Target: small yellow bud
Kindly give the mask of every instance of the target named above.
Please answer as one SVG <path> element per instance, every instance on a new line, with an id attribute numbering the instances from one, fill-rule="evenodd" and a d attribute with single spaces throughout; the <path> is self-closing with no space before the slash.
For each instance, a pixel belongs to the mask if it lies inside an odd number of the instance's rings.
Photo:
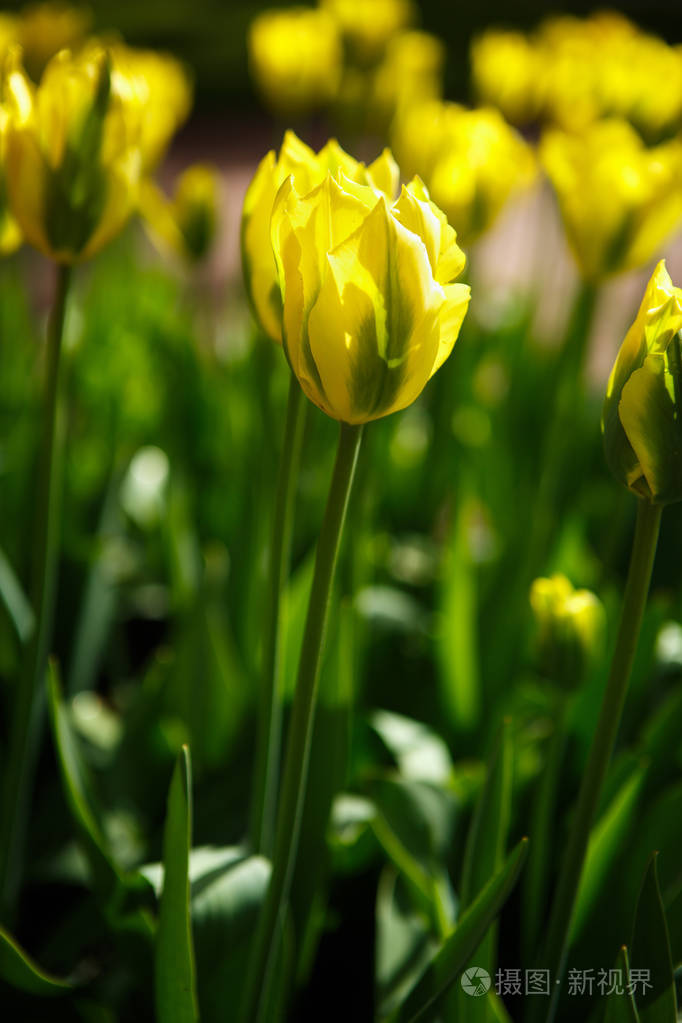
<path id="1" fill-rule="evenodd" d="M 567 686 L 575 687 L 580 681 L 586 669 L 603 641 L 605 625 L 605 613 L 602 603 L 594 593 L 586 589 L 576 590 L 564 575 L 556 574 L 548 578 L 538 578 L 533 582 L 530 593 L 530 602 L 538 629 L 538 648 L 541 667 L 554 681 Z"/>
<path id="2" fill-rule="evenodd" d="M 189 263 L 198 263 L 206 257 L 213 243 L 217 229 L 219 206 L 219 178 L 216 169 L 207 165 L 194 165 L 183 172 L 178 179 L 172 200 L 168 199 L 151 180 L 146 181 L 141 192 L 140 209 L 153 241 L 162 249 L 168 249 Z"/>
<path id="3" fill-rule="evenodd" d="M 682 288 L 674 287 L 666 270 L 664 261 L 660 261 L 648 285 L 636 319 L 625 337 L 609 379 L 602 417 L 602 428 L 607 462 L 617 478 L 637 495 L 654 503 L 665 504 L 682 500 Z"/>
<path id="4" fill-rule="evenodd" d="M 358 64 L 367 65 L 375 63 L 381 58 L 390 40 L 398 33 L 413 23 L 416 14 L 415 5 L 409 0 L 322 0 L 321 6 L 333 16 L 347 44 L 352 57 Z"/>

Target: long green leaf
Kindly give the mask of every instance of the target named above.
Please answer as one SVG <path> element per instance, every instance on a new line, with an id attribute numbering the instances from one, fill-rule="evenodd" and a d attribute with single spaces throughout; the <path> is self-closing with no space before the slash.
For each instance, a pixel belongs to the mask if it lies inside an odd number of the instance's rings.
<path id="1" fill-rule="evenodd" d="M 675 990 L 668 930 L 657 877 L 657 852 L 650 859 L 638 901 L 635 920 L 630 973 L 634 983 L 636 977 L 635 970 L 645 971 L 642 984 L 636 988 L 635 995 L 641 1023 L 676 1023 L 677 1015 Z"/>
<path id="2" fill-rule="evenodd" d="M 445 941 L 400 1009 L 397 1023 L 411 1023 L 433 1019 L 438 1007 L 438 1003 L 458 977 L 475 951 L 512 891 L 521 871 L 527 852 L 528 840 L 524 838 L 514 849 L 501 869 L 484 888 L 461 918 L 454 932 Z"/>
<path id="3" fill-rule="evenodd" d="M 189 749 L 184 745 L 178 756 L 170 787 L 164 837 L 164 877 L 156 942 L 155 975 L 156 1010 L 159 1023 L 196 1023 L 198 1013 L 190 905 L 189 858 L 191 843 L 191 775 Z"/>
<path id="4" fill-rule="evenodd" d="M 20 640 L 23 644 L 28 640 L 35 626 L 35 618 L 31 606 L 11 565 L 4 552 L 0 548 L 0 600 L 4 603 Z"/>
<path id="5" fill-rule="evenodd" d="M 0 926 L 0 976 L 9 984 L 27 993 L 39 996 L 47 996 L 62 995 L 73 987 L 68 981 L 52 976 L 35 963 L 31 958 L 4 929 Z"/>
<path id="6" fill-rule="evenodd" d="M 608 873 L 610 867 L 621 848 L 633 819 L 646 771 L 645 766 L 639 766 L 630 774 L 613 799 L 591 834 L 576 903 L 576 907 L 572 926 L 573 941 L 587 922 L 590 911 Z"/>
<path id="7" fill-rule="evenodd" d="M 620 990 L 608 995 L 604 1019 L 604 1023 L 640 1023 L 640 1018 L 634 1000 L 630 982 L 629 962 L 627 949 L 624 945 L 620 950 L 616 962 L 616 969 L 620 974 L 621 981 Z"/>
<path id="8" fill-rule="evenodd" d="M 64 794 L 83 846 L 95 886 L 103 898 L 109 899 L 123 883 L 122 877 L 111 856 L 96 814 L 90 784 L 61 694 L 61 686 L 56 662 L 51 661 L 48 668 L 48 701 L 51 725 Z"/>

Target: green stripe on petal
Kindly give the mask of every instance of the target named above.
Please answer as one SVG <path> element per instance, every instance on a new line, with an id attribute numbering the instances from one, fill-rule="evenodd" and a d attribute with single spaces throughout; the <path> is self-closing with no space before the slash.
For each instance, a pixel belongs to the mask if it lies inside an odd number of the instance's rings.
<path id="1" fill-rule="evenodd" d="M 357 423 L 383 416 L 412 402 L 428 379 L 438 351 L 439 339 L 438 315 L 446 295 L 433 280 L 427 253 L 422 241 L 401 225 L 389 212 L 382 198 L 357 230 L 328 255 L 329 268 L 309 320 L 311 350 L 331 407 L 327 409 L 334 417 Z"/>

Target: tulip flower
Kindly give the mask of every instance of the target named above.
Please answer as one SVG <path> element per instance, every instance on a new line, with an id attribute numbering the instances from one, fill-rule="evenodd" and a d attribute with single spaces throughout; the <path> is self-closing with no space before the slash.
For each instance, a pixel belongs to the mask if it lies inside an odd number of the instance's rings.
<path id="1" fill-rule="evenodd" d="M 535 162 L 530 149 L 517 132 L 508 125 L 497 111 L 491 108 L 469 110 L 456 104 L 434 101 L 412 106 L 397 118 L 393 141 L 401 167 L 409 173 L 419 174 L 426 182 L 434 202 L 443 210 L 465 244 L 470 243 L 491 225 L 509 198 L 532 182 L 535 176 Z"/>
<path id="2" fill-rule="evenodd" d="M 450 283 L 463 269 L 465 259 L 444 214 L 431 202 L 421 181 L 412 182 L 393 205 L 370 185 L 358 185 L 340 171 L 301 195 L 291 177 L 280 187 L 272 213 L 272 239 L 283 302 L 283 339 L 286 356 L 306 395 L 330 416 L 348 424 L 361 424 L 411 405 L 452 349 L 468 305 L 469 287 Z"/>
<path id="3" fill-rule="evenodd" d="M 130 130 L 136 134 L 144 171 L 150 174 L 161 161 L 173 135 L 187 118 L 191 110 L 193 89 L 190 75 L 186 67 L 174 57 L 166 53 L 129 47 L 118 42 L 107 47 L 111 56 L 113 89 L 124 98 Z"/>
<path id="4" fill-rule="evenodd" d="M 597 281 L 611 274 L 638 267 L 646 263 L 679 223 L 682 212 L 682 192 L 678 186 L 682 168 L 682 146 L 674 141 L 648 150 L 631 127 L 623 121 L 604 121 L 591 126 L 582 133 L 573 135 L 557 131 L 548 132 L 541 143 L 541 159 L 554 187 L 569 243 L 585 281 Z"/>
<path id="5" fill-rule="evenodd" d="M 219 202 L 219 179 L 216 169 L 207 165 L 193 165 L 183 172 L 177 182 L 173 199 L 169 200 L 150 179 L 142 187 L 140 206 L 144 221 L 152 239 L 161 249 L 169 250 L 190 263 L 198 263 L 208 254 L 216 234 Z"/>
<path id="6" fill-rule="evenodd" d="M 267 104 L 276 112 L 283 115 L 300 115 L 321 107 L 335 96 L 340 81 L 342 62 L 342 47 L 336 23 L 326 11 L 295 7 L 284 10 L 267 10 L 256 17 L 250 27 L 248 39 L 249 59 L 251 72 Z"/>
<path id="7" fill-rule="evenodd" d="M 6 184 L 6 142 L 10 115 L 6 105 L 3 100 L 4 88 L 4 73 L 0 70 L 0 255 L 8 254 L 16 249 L 21 243 L 22 237 L 18 225 L 9 208 Z"/>
<path id="8" fill-rule="evenodd" d="M 7 136 L 7 183 L 11 209 L 27 241 L 59 263 L 69 264 L 89 258 L 120 231 L 136 204 L 140 172 L 140 156 L 128 129 L 125 104 L 113 88 L 109 61 L 104 51 L 92 51 L 76 59 L 64 50 L 50 62 L 36 90 L 16 61 L 7 76 L 6 95 L 10 114 Z"/>
<path id="9" fill-rule="evenodd" d="M 409 26 L 415 19 L 415 7 L 411 0 L 372 0 L 371 4 L 363 0 L 322 0 L 322 5 L 335 19 L 355 61 L 362 65 L 373 64 L 381 58 L 391 38 Z"/>
<path id="10" fill-rule="evenodd" d="M 397 112 L 413 103 L 439 99 L 442 94 L 442 79 L 445 60 L 445 47 L 441 40 L 432 34 L 421 31 L 412 30 L 399 33 L 389 41 L 384 58 L 375 71 L 371 104 L 376 110 L 380 123 L 386 126 Z"/>
<path id="11" fill-rule="evenodd" d="M 473 40 L 470 51 L 473 87 L 476 94 L 484 105 L 497 107 L 508 121 L 520 126 L 529 124 L 537 118 L 542 107 L 544 63 L 534 42 L 525 34 L 515 31 L 502 31 L 488 30 Z"/>
<path id="12" fill-rule="evenodd" d="M 47 2 L 29 4 L 20 13 L 17 26 L 17 40 L 23 49 L 24 63 L 33 81 L 39 80 L 49 60 L 62 49 L 75 50 L 84 43 L 92 19 L 89 11 L 83 6 L 76 7 L 58 0 L 47 0 Z"/>
<path id="13" fill-rule="evenodd" d="M 619 352 L 609 380 L 602 418 L 602 426 L 607 462 L 617 478 L 640 497 L 658 505 L 682 500 L 682 428 L 679 421 L 682 411 L 682 363 L 680 333 L 682 329 L 682 289 L 674 287 L 663 262 L 657 266 L 647 288 L 636 319 L 627 334 Z"/>
<path id="14" fill-rule="evenodd" d="M 317 155 L 292 132 L 286 132 L 279 157 L 271 150 L 261 162 L 247 192 L 244 203 L 241 226 L 243 271 L 246 288 L 255 316 L 269 337 L 281 344 L 282 338 L 282 303 L 275 260 L 270 239 L 270 223 L 274 201 L 281 184 L 290 176 L 299 191 L 306 193 L 322 182 L 328 171 L 335 174 L 342 170 L 347 177 L 361 184 L 367 184 L 393 202 L 398 190 L 399 171 L 390 153 L 386 151 L 368 167 L 344 152 L 335 140 L 330 140 Z"/>

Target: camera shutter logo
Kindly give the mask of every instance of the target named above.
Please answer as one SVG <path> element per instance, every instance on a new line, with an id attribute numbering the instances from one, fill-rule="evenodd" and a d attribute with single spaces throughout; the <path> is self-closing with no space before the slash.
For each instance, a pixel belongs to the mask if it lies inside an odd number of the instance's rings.
<path id="1" fill-rule="evenodd" d="M 467 995 L 474 997 L 480 997 L 486 994 L 491 985 L 491 979 L 490 975 L 484 968 L 474 966 L 466 970 L 463 974 L 461 980 L 461 984 L 464 991 Z"/>

